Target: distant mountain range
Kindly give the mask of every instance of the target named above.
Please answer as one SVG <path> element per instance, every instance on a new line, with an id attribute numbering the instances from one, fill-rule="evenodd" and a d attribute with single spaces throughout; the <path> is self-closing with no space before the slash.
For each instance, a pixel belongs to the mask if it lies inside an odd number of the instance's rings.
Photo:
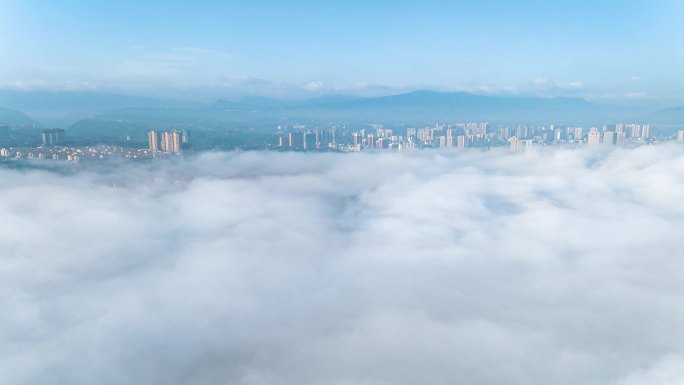
<path id="1" fill-rule="evenodd" d="M 652 112 L 647 109 L 593 103 L 580 98 L 479 95 L 461 92 L 444 92 L 422 91 L 379 97 L 358 97 L 342 95 L 330 95 L 304 100 L 289 101 L 260 97 L 247 97 L 237 101 L 220 101 L 210 104 L 188 101 L 108 94 L 93 92 L 25 92 L 0 90 L 0 105 L 26 113 L 30 118 L 17 111 L 0 110 L 0 123 L 25 124 L 33 119 L 51 127 L 73 128 L 77 132 L 117 130 L 125 132 L 127 127 L 135 127 L 137 131 L 153 128 L 180 126 L 218 130 L 234 125 L 275 125 L 281 122 L 295 122 L 323 124 L 327 122 L 407 124 L 414 125 L 429 124 L 439 121 L 488 121 L 495 124 L 504 123 L 600 125 L 607 122 L 636 121 L 664 124 L 684 124 L 684 106 Z"/>
<path id="2" fill-rule="evenodd" d="M 179 108 L 204 106 L 200 103 L 133 96 L 112 94 L 96 92 L 27 92 L 8 90 L 0 90 L 0 106 L 21 111 L 36 120 L 48 126 L 66 127 L 80 120 L 103 114 L 120 109 L 132 107 L 151 108 Z"/>
<path id="3" fill-rule="evenodd" d="M 265 98 L 247 98 L 237 102 L 221 101 L 215 103 L 212 107 L 227 111 L 260 110 L 266 114 L 302 120 L 375 121 L 395 123 L 421 124 L 438 121 L 475 120 L 494 122 L 546 123 L 550 122 L 576 124 L 614 119 L 627 111 L 618 107 L 598 105 L 579 98 L 569 98 L 557 97 L 551 98 L 477 95 L 463 92 L 449 93 L 426 91 L 416 91 L 397 95 L 368 98 L 345 96 L 330 96 L 300 101 L 282 101 Z"/>
<path id="4" fill-rule="evenodd" d="M 684 106 L 668 108 L 658 111 L 646 114 L 639 117 L 636 120 L 641 123 L 651 123 L 665 125 L 684 125 Z"/>
<path id="5" fill-rule="evenodd" d="M 32 125 L 36 123 L 30 118 L 23 113 L 19 111 L 0 107 L 0 125 L 14 125 L 23 126 Z"/>

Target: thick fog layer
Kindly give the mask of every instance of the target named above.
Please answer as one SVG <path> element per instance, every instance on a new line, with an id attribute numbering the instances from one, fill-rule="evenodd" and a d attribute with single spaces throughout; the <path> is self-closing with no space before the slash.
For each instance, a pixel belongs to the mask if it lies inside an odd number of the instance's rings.
<path id="1" fill-rule="evenodd" d="M 50 161 L 0 170 L 0 384 L 165 384 L 315 385 L 320 384 L 469 384 L 546 385 L 550 384 L 667 385 L 684 384 L 684 146 L 653 146 L 629 150 L 550 150 L 513 155 L 503 152 L 356 154 L 246 153 L 209 154 L 185 160 L 94 166 L 58 165 Z"/>

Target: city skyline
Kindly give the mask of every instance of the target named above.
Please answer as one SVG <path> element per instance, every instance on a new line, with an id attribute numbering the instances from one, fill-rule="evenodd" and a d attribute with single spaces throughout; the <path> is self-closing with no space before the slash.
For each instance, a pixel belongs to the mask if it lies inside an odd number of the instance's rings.
<path id="1" fill-rule="evenodd" d="M 37 138 L 31 138 L 24 135 L 18 138 L 16 133 L 26 128 L 0 126 L 0 157 L 10 161 L 41 159 L 54 160 L 107 162 L 116 159 L 141 160 L 166 159 L 183 154 L 188 151 L 193 157 L 211 151 L 241 150 L 351 153 L 388 151 L 392 152 L 420 150 L 425 149 L 440 150 L 442 154 L 473 149 L 482 152 L 494 150 L 494 157 L 503 147 L 513 154 L 530 150 L 539 150 L 545 147 L 560 149 L 590 147 L 601 144 L 606 148 L 634 148 L 645 146 L 684 143 L 684 125 L 618 124 L 604 124 L 602 128 L 552 124 L 547 126 L 523 125 L 491 125 L 487 122 L 461 122 L 457 123 L 440 123 L 430 127 L 390 127 L 379 124 L 372 124 L 360 129 L 350 128 L 343 124 L 326 127 L 282 124 L 277 126 L 271 136 L 262 136 L 263 142 L 254 141 L 250 138 L 244 142 L 253 144 L 246 147 L 221 145 L 216 141 L 195 146 L 190 139 L 191 131 L 187 129 L 163 130 L 151 130 L 146 133 L 146 142 L 126 134 L 125 142 L 103 143 L 99 141 L 85 141 L 81 138 L 65 139 L 65 129 L 42 129 L 41 134 L 42 145 L 37 145 Z"/>
<path id="2" fill-rule="evenodd" d="M 684 5 L 673 0 L 552 3 L 541 1 L 397 2 L 392 8 L 379 2 L 286 2 L 264 1 L 247 3 L 131 1 L 92 4 L 74 0 L 49 3 L 34 1 L 3 0 L 0 4 L 0 49 L 4 54 L 0 77 L 0 88 L 20 90 L 89 90 L 112 92 L 183 95 L 192 98 L 257 95 L 291 98 L 328 94 L 381 95 L 423 89 L 505 95 L 577 96 L 592 100 L 628 103 L 642 102 L 683 103 L 684 97 L 680 90 L 684 84 L 682 47 L 683 28 L 680 21 Z"/>

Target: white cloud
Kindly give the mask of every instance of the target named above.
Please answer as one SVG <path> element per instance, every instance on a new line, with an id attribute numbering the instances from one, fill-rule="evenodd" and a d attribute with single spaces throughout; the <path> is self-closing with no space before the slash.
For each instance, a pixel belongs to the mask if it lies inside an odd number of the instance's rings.
<path id="1" fill-rule="evenodd" d="M 520 90 L 526 93 L 536 94 L 542 96 L 559 96 L 567 94 L 575 94 L 580 91 L 584 91 L 586 87 L 585 83 L 579 80 L 566 82 L 558 82 L 545 78 L 538 78 L 533 80 L 531 84 L 520 86 Z"/>
<path id="2" fill-rule="evenodd" d="M 584 88 L 584 83 L 580 81 L 571 81 L 573 82 L 563 83 L 559 83 L 558 86 L 562 89 L 580 89 Z"/>
<path id="3" fill-rule="evenodd" d="M 320 91 L 325 89 L 326 85 L 321 81 L 311 81 L 309 82 L 308 82 L 303 86 L 305 90 L 312 91 Z"/>
<path id="4" fill-rule="evenodd" d="M 684 313 L 680 232 L 683 224 L 684 146 L 657 146 L 626 150 L 540 150 L 511 157 L 503 151 L 454 153 L 425 151 L 389 154 L 214 153 L 176 161 L 105 166 L 40 164 L 32 169 L 1 169 L 0 215 L 5 225 L 0 235 L 0 379 L 10 384 L 400 384 L 544 384 L 667 385 L 680 383 Z"/>

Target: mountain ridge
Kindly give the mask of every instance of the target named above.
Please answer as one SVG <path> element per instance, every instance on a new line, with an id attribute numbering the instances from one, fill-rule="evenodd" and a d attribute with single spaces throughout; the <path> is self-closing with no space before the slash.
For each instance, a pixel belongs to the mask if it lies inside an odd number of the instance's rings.
<path id="1" fill-rule="evenodd" d="M 21 126 L 34 125 L 37 123 L 35 121 L 21 111 L 3 107 L 0 106 L 0 126 L 5 125 L 17 125 Z"/>

